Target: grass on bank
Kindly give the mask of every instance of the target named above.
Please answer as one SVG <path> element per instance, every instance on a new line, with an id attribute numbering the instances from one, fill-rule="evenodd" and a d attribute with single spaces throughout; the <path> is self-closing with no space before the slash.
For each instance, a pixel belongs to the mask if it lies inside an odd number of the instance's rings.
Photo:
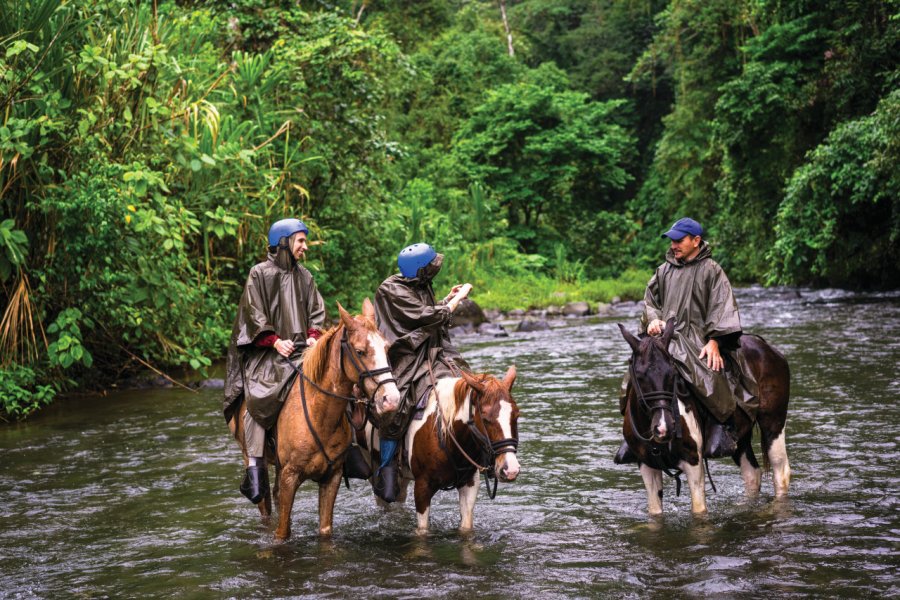
<path id="1" fill-rule="evenodd" d="M 622 301 L 642 299 L 652 272 L 640 270 L 627 270 L 615 279 L 602 279 L 566 282 L 540 275 L 509 278 L 502 277 L 491 280 L 473 289 L 472 298 L 482 309 L 497 309 L 505 312 L 516 309 L 539 309 L 551 306 L 562 306 L 568 302 L 585 301 L 591 303 L 608 302 L 617 297 Z"/>

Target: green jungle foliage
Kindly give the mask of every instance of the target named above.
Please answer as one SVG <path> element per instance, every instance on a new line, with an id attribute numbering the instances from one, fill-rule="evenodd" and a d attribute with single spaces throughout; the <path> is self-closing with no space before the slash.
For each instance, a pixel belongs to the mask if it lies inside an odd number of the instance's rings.
<path id="1" fill-rule="evenodd" d="M 264 257 L 266 229 L 275 219 L 297 215 L 310 225 L 313 244 L 307 260 L 333 315 L 337 302 L 356 308 L 395 267 L 396 252 L 410 242 L 428 241 L 447 255 L 437 293 L 459 281 L 470 281 L 482 306 L 505 309 L 637 297 L 666 248 L 658 233 L 680 216 L 691 215 L 705 223 L 719 259 L 735 281 L 885 288 L 900 285 L 898 146 L 900 29 L 899 0 L 853 2 L 757 0 L 405 0 L 271 1 L 0 0 L 0 419 L 21 419 L 73 386 L 100 387 L 143 368 L 204 370 L 224 354 L 238 297 L 250 266 Z"/>

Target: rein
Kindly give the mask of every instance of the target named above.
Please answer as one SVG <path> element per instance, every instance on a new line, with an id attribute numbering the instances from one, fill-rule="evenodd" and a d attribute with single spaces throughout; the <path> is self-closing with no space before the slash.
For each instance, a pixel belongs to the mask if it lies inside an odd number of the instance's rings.
<path id="1" fill-rule="evenodd" d="M 305 393 L 305 382 L 307 382 L 324 395 L 351 403 L 362 401 L 352 396 L 345 396 L 332 392 L 321 387 L 304 374 L 289 358 L 284 358 L 301 378 L 299 384 L 302 408 L 307 425 L 320 451 L 325 457 L 328 467 L 325 478 L 329 475 L 336 461 L 346 454 L 354 444 L 352 437 L 346 448 L 333 458 L 328 455 L 327 451 L 312 422 Z M 349 346 L 346 328 L 344 328 L 340 343 L 340 367 L 343 374 L 343 360 L 345 348 L 358 375 L 358 386 L 360 390 L 365 391 L 364 384 L 365 380 L 391 371 L 390 367 L 371 370 L 366 370 Z M 395 378 L 391 377 L 377 382 L 375 390 L 366 396 L 366 403 L 367 407 L 374 403 L 375 396 L 380 387 L 390 382 L 396 382 Z M 345 413 L 349 423 L 349 416 Z"/>

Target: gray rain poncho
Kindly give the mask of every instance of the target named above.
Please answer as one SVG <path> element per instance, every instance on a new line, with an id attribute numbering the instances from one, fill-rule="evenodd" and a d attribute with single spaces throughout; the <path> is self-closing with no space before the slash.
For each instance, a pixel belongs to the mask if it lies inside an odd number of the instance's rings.
<path id="1" fill-rule="evenodd" d="M 325 319 L 324 302 L 309 271 L 294 260 L 286 249 L 280 249 L 277 255 L 269 254 L 267 260 L 254 266 L 250 272 L 241 298 L 228 352 L 226 364 L 224 410 L 225 417 L 228 422 L 238 407 L 242 396 L 246 398 L 248 410 L 253 418 L 266 429 L 274 424 L 296 374 L 291 364 L 272 347 L 258 347 L 253 344 L 261 336 L 276 334 L 279 338 L 292 340 L 296 348 L 290 360 L 299 367 L 300 355 L 305 348 L 309 329 L 321 329 Z"/>
<path id="2" fill-rule="evenodd" d="M 401 395 L 401 406 L 392 422 L 381 424 L 381 432 L 385 437 L 395 439 L 402 435 L 410 415 L 416 404 L 432 385 L 427 358 L 431 359 L 431 369 L 435 379 L 458 376 L 457 366 L 467 367 L 457 350 L 451 345 L 448 330 L 452 314 L 450 308 L 442 301 L 436 303 L 431 281 L 418 278 L 407 278 L 397 274 L 386 279 L 379 287 L 375 295 L 376 320 L 380 331 L 391 345 L 389 355 L 392 371 Z"/>
<path id="3" fill-rule="evenodd" d="M 670 343 L 669 350 L 681 374 L 691 386 L 695 394 L 720 422 L 731 416 L 737 403 L 753 421 L 758 407 L 758 388 L 739 346 L 739 338 L 742 332 L 738 308 L 730 283 L 722 268 L 711 257 L 711 251 L 706 242 L 702 242 L 699 254 L 694 260 L 684 263 L 675 259 L 671 250 L 666 253 L 666 262 L 657 268 L 647 287 L 644 298 L 645 306 L 641 321 L 641 329 L 644 333 L 654 319 L 666 320 L 676 318 L 676 331 Z M 699 355 L 704 345 L 711 338 L 717 338 L 725 363 L 725 372 L 711 370 Z"/>

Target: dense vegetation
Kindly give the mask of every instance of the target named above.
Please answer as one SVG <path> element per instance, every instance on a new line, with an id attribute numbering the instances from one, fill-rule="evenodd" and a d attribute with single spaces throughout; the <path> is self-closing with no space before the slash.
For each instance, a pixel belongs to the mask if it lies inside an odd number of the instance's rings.
<path id="1" fill-rule="evenodd" d="M 263 256 L 267 226 L 280 216 L 301 216 L 313 228 L 309 265 L 333 313 L 336 301 L 356 307 L 392 269 L 398 248 L 426 239 L 448 255 L 442 283 L 472 280 L 483 304 L 502 308 L 637 295 L 664 249 L 657 234 L 677 217 L 688 214 L 706 224 L 718 258 L 737 281 L 886 288 L 900 284 L 900 91 L 898 2 L 818 0 L 507 0 L 262 1 L 0 0 L 0 417 L 19 419 L 73 385 L 101 385 L 142 365 L 202 369 L 224 353 L 236 301 L 249 267 Z"/>

